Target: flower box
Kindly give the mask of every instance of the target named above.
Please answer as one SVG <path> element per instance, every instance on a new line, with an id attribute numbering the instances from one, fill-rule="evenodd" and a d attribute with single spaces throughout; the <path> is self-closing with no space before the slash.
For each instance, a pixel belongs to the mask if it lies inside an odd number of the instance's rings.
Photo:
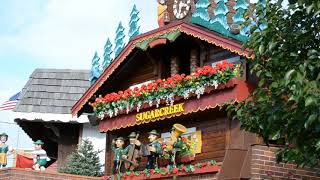
<path id="1" fill-rule="evenodd" d="M 195 156 L 187 155 L 183 156 L 180 156 L 176 158 L 176 163 L 180 164 L 181 163 L 189 163 L 195 159 Z"/>
<path id="2" fill-rule="evenodd" d="M 132 90 L 130 88 L 124 91 L 115 92 L 105 95 L 104 97 L 100 96 L 96 98 L 95 102 L 90 104 L 93 108 L 96 115 L 100 118 L 111 118 L 118 115 L 135 111 L 139 111 L 142 109 L 150 108 L 152 106 L 158 106 L 164 104 L 172 104 L 180 100 L 196 97 L 199 98 L 206 93 L 210 93 L 211 91 L 228 87 L 229 82 L 238 76 L 239 67 L 225 61 L 216 65 L 216 67 L 206 66 L 199 68 L 194 72 L 189 75 L 181 74 L 182 75 L 177 74 L 165 79 L 160 79 L 141 86 L 140 88 L 136 87 Z"/>
<path id="3" fill-rule="evenodd" d="M 168 169 L 164 168 L 162 168 L 162 173 L 154 173 L 154 171 L 148 175 L 144 174 L 144 172 L 143 171 L 139 171 L 138 174 L 132 173 L 131 172 L 129 176 L 125 173 L 122 175 L 120 179 L 125 180 L 135 180 L 154 179 L 158 179 L 169 178 L 175 176 L 177 177 L 186 176 L 205 174 L 212 173 L 216 173 L 220 170 L 221 166 L 219 165 L 205 165 L 207 166 L 197 167 L 195 166 L 193 172 L 186 172 L 185 168 L 181 169 L 183 170 L 174 171 L 171 173 L 168 172 Z M 117 179 L 118 179 L 117 175 L 113 175 L 113 177 L 111 176 L 105 176 L 101 178 L 102 180 Z"/>
<path id="4" fill-rule="evenodd" d="M 158 160 L 159 164 L 160 167 L 164 167 L 168 165 L 170 162 L 170 160 L 168 159 L 161 158 Z"/>

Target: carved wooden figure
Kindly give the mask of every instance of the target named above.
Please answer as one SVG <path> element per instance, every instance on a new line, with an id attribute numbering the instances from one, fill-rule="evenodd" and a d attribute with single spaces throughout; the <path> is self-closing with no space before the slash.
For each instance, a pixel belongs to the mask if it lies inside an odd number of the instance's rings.
<path id="1" fill-rule="evenodd" d="M 139 133 L 133 132 L 131 132 L 129 136 L 128 136 L 130 144 L 126 147 L 124 151 L 125 151 L 126 155 L 123 155 L 122 157 L 124 161 L 126 171 L 134 171 L 139 165 L 139 164 L 141 157 L 140 148 L 141 144 L 139 140 L 138 141 Z"/>
<path id="2" fill-rule="evenodd" d="M 150 142 L 147 146 L 146 144 L 147 153 L 145 153 L 147 156 L 148 160 L 147 165 L 147 169 L 154 169 L 159 167 L 158 163 L 158 159 L 161 154 L 162 154 L 162 150 L 160 142 L 158 140 L 160 134 L 155 130 L 153 130 L 149 132 L 149 136 L 148 138 Z"/>
<path id="3" fill-rule="evenodd" d="M 48 157 L 46 152 L 42 147 L 44 144 L 45 143 L 40 140 L 36 140 L 38 141 L 34 142 L 35 146 L 35 150 L 33 152 L 33 163 L 34 161 L 33 169 L 43 171 L 45 170 L 45 167 L 47 163 L 47 161 L 50 161 L 50 158 Z"/>
<path id="4" fill-rule="evenodd" d="M 0 133 L 0 168 L 2 168 L 6 166 L 7 164 L 7 153 L 13 151 L 11 147 L 6 144 L 6 142 L 8 139 L 8 135 L 6 133 L 2 133 L 1 135 Z"/>
<path id="5" fill-rule="evenodd" d="M 111 146 L 113 153 L 114 151 L 113 165 L 114 163 L 113 170 L 113 174 L 119 173 L 121 172 L 122 162 L 122 156 L 126 154 L 124 149 L 123 148 L 124 142 L 124 138 L 122 137 L 118 137 L 112 141 L 112 146 Z"/>

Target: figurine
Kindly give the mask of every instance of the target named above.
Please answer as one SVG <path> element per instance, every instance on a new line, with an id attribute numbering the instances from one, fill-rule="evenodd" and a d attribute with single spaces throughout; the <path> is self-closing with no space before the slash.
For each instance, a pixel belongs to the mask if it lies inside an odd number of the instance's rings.
<path id="1" fill-rule="evenodd" d="M 172 167 L 176 167 L 176 154 L 180 152 L 183 145 L 183 144 L 182 140 L 181 135 L 187 132 L 187 128 L 184 126 L 180 124 L 174 124 L 171 130 L 171 135 L 169 143 L 168 141 L 168 146 L 172 148 L 170 148 L 171 150 L 170 154 L 171 158 L 171 164 L 174 166 Z"/>
<path id="2" fill-rule="evenodd" d="M 33 152 L 33 163 L 34 161 L 33 169 L 43 171 L 45 170 L 45 165 L 48 163 L 46 162 L 51 160 L 50 159 L 47 155 L 46 151 L 43 148 L 44 142 L 40 141 L 42 140 L 36 140 L 38 141 L 34 142 L 35 146 L 35 150 Z"/>
<path id="3" fill-rule="evenodd" d="M 8 152 L 12 152 L 14 150 L 11 147 L 6 144 L 6 142 L 8 139 L 8 135 L 6 133 L 2 133 L 1 135 L 0 133 L 0 168 L 2 168 L 6 166 L 7 164 L 7 154 Z"/>
<path id="4" fill-rule="evenodd" d="M 124 142 L 124 138 L 122 137 L 118 137 L 112 141 L 112 147 L 111 145 L 112 150 L 114 153 L 114 157 L 113 162 L 114 160 L 113 173 L 115 174 L 120 173 L 122 164 L 122 156 L 126 154 L 124 149 L 123 148 Z"/>
<path id="5" fill-rule="evenodd" d="M 136 169 L 139 166 L 139 162 L 141 157 L 140 149 L 141 143 L 138 139 L 139 135 L 139 133 L 133 132 L 131 132 L 129 136 L 128 136 L 130 144 L 126 147 L 124 151 L 125 155 L 122 156 L 122 158 L 125 162 L 125 169 L 128 171 L 132 171 Z"/>
<path id="6" fill-rule="evenodd" d="M 150 143 L 147 145 L 147 149 L 149 152 L 147 156 L 148 160 L 147 165 L 147 169 L 154 169 L 159 167 L 158 164 L 158 159 L 161 154 L 162 154 L 162 150 L 160 142 L 158 141 L 159 135 L 159 133 L 155 130 L 153 130 L 147 134 L 149 134 L 148 140 L 149 138 Z"/>

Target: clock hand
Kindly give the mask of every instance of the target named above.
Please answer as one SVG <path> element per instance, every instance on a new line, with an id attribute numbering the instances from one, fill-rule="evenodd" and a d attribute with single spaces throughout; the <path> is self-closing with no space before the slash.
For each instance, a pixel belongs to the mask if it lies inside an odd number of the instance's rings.
<path id="1" fill-rule="evenodd" d="M 182 7 L 184 3 L 181 1 L 179 3 L 179 12 L 178 10 L 179 13 L 177 14 L 180 14 L 182 9 Z"/>

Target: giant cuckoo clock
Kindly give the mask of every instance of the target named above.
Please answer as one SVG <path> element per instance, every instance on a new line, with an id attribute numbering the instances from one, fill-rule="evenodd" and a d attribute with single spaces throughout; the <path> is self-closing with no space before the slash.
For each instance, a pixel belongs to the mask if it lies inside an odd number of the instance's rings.
<path id="1" fill-rule="evenodd" d="M 158 0 L 159 6 L 158 11 L 158 15 L 159 19 L 162 18 L 162 20 L 166 23 L 164 24 L 178 20 L 184 20 L 189 21 L 191 17 L 195 4 L 194 3 L 195 0 Z"/>

